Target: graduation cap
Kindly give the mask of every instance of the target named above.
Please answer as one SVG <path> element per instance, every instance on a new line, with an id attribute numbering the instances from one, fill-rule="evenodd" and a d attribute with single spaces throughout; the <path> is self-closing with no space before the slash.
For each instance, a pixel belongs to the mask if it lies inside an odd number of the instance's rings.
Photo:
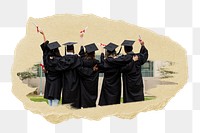
<path id="1" fill-rule="evenodd" d="M 133 40 L 124 40 L 121 45 L 124 46 L 131 46 L 132 48 L 132 44 L 133 45 L 135 41 Z"/>
<path id="2" fill-rule="evenodd" d="M 65 56 L 66 54 L 66 50 L 74 50 L 74 46 L 73 45 L 78 43 L 76 42 L 68 42 L 63 44 L 61 44 L 65 46 Z"/>
<path id="3" fill-rule="evenodd" d="M 48 48 L 51 50 L 55 49 L 61 46 L 60 45 L 56 40 L 55 42 L 54 42 L 47 44 Z"/>
<path id="4" fill-rule="evenodd" d="M 104 47 L 108 52 L 112 52 L 119 46 L 113 43 L 111 41 L 107 46 Z"/>
<path id="5" fill-rule="evenodd" d="M 64 43 L 63 45 L 68 46 L 74 46 L 72 45 L 77 44 L 77 42 L 66 42 L 68 43 Z"/>
<path id="6" fill-rule="evenodd" d="M 68 42 L 63 44 L 66 48 L 67 47 L 68 50 L 74 50 L 69 48 L 73 48 L 74 43 L 75 44 L 77 44 L 77 42 Z"/>
<path id="7" fill-rule="evenodd" d="M 93 44 L 89 44 L 85 46 L 86 50 L 86 53 L 90 53 L 95 51 L 98 50 L 98 49 L 95 44 L 96 43 L 91 43 Z"/>

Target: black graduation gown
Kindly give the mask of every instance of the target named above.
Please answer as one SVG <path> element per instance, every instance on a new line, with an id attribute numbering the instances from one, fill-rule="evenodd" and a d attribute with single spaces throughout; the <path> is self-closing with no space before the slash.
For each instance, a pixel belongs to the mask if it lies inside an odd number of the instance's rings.
<path id="1" fill-rule="evenodd" d="M 48 80 L 46 81 L 51 82 L 48 84 L 50 84 L 49 88 L 45 91 L 45 98 L 47 95 L 48 99 L 56 99 L 60 100 L 62 87 L 62 72 L 55 69 L 58 63 L 58 61 L 60 57 L 52 56 L 50 56 L 54 58 L 50 59 L 50 57 L 47 61 L 48 70 L 47 68 L 48 74 L 47 78 Z"/>
<path id="2" fill-rule="evenodd" d="M 56 56 L 55 55 L 47 46 L 48 42 L 47 40 L 45 43 L 41 44 L 41 47 L 43 51 L 43 60 L 45 69 L 49 72 L 47 73 L 45 73 L 46 81 L 45 85 L 44 98 L 49 99 L 56 99 L 60 100 L 61 91 L 62 87 L 62 74 L 61 72 L 56 70 L 55 67 L 57 66 L 58 60 L 61 58 Z M 50 58 L 51 57 L 53 58 Z"/>
<path id="3" fill-rule="evenodd" d="M 138 61 L 135 62 L 133 61 L 126 65 L 127 66 L 122 67 L 121 72 L 122 70 L 123 76 L 123 102 L 126 103 L 131 102 L 142 101 L 144 100 L 143 83 L 141 70 L 141 66 L 147 61 L 148 57 L 148 50 L 144 47 L 146 46 L 141 46 L 140 53 L 134 54 L 136 53 L 131 52 L 127 54 L 132 56 L 137 55 L 138 55 L 139 58 Z M 125 56 L 127 56 L 126 54 Z"/>
<path id="4" fill-rule="evenodd" d="M 104 60 L 103 61 L 103 67 L 104 77 L 101 91 L 99 103 L 100 106 L 107 105 L 118 104 L 120 103 L 121 93 L 121 73 L 120 68 L 131 61 L 132 59 L 132 57 L 131 56 L 127 56 L 125 59 L 123 56 L 119 56 L 121 57 L 115 58 L 109 57 Z"/>
<path id="5" fill-rule="evenodd" d="M 78 55 L 64 55 L 60 60 L 57 67 L 55 68 L 58 70 L 63 70 L 63 83 L 62 100 L 62 104 L 72 104 L 73 107 L 80 108 L 80 105 L 75 105 L 75 103 L 77 104 L 80 99 L 80 85 L 79 81 L 80 79 L 78 73 L 78 66 L 79 68 L 81 64 L 80 57 L 79 59 Z"/>
<path id="6" fill-rule="evenodd" d="M 47 46 L 47 44 L 50 42 L 48 41 L 45 42 L 40 45 L 43 52 L 43 61 L 45 69 L 47 69 L 46 60 L 46 59 L 48 56 L 50 50 Z M 48 100 L 48 96 L 46 95 L 45 94 L 46 90 L 47 92 L 50 85 L 50 81 L 48 81 L 48 77 L 47 79 L 48 73 L 45 73 L 45 79 L 46 79 L 45 83 L 44 98 L 47 98 Z"/>
<path id="7" fill-rule="evenodd" d="M 99 75 L 98 71 L 94 72 L 93 69 L 93 67 L 97 64 L 99 64 L 99 61 L 95 59 L 89 59 L 83 58 L 82 61 L 82 65 L 79 69 L 80 78 L 81 92 L 81 107 L 85 108 L 90 107 L 96 107 L 96 102 L 98 94 L 98 83 Z"/>

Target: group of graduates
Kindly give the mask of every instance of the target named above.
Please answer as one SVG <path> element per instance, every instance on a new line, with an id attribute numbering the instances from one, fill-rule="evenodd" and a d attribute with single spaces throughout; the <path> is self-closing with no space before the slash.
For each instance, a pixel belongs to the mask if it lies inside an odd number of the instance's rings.
<path id="1" fill-rule="evenodd" d="M 118 56 L 115 49 L 118 47 L 115 43 L 110 43 L 104 47 L 105 49 L 105 56 L 102 52 L 100 60 L 95 59 L 95 53 L 98 49 L 94 43 L 85 46 L 85 51 L 82 45 L 78 54 L 74 54 L 74 46 L 75 42 L 71 42 L 65 43 L 65 55 L 62 57 L 59 51 L 60 44 L 56 42 L 49 43 L 46 39 L 43 31 L 40 31 L 44 38 L 44 43 L 41 44 L 41 48 L 43 52 L 44 69 L 46 80 L 44 98 L 48 99 L 48 103 L 50 106 L 54 106 L 58 105 L 62 94 L 62 104 L 70 104 L 74 108 L 81 108 L 96 107 L 96 102 L 98 95 L 98 85 L 99 73 L 104 73 L 103 82 L 101 89 L 100 97 L 98 105 L 102 106 L 107 105 L 120 104 L 121 94 L 121 73 L 123 80 L 123 101 L 124 103 L 140 101 L 144 101 L 143 83 L 141 71 L 141 66 L 147 61 L 148 57 L 148 50 L 146 49 L 142 40 L 139 40 L 141 47 L 140 52 L 136 54 L 132 51 L 133 49 L 133 45 L 135 41 L 131 40 L 124 40 L 123 44 L 126 55 L 122 55 Z"/>

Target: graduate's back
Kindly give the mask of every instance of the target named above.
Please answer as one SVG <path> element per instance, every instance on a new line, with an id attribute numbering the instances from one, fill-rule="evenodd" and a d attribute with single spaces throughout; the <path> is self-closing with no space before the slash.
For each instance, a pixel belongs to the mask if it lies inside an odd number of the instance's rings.
<path id="1" fill-rule="evenodd" d="M 77 70 L 78 68 L 81 64 L 80 57 L 79 59 L 78 55 L 64 55 L 59 62 L 58 69 L 63 70 L 63 85 L 62 100 L 62 104 L 66 104 L 73 103 L 77 100 L 79 94 L 80 88 L 79 79 L 78 70 Z"/>
<path id="2" fill-rule="evenodd" d="M 81 106 L 84 108 L 90 107 L 94 107 L 96 106 L 96 102 L 98 93 L 98 86 L 99 72 L 97 71 L 93 71 L 93 67 L 99 63 L 99 61 L 95 59 L 91 58 L 84 57 L 83 59 L 82 57 L 82 66 L 79 70 L 80 77 L 81 93 Z"/>
<path id="3" fill-rule="evenodd" d="M 105 105 L 119 104 L 120 103 L 121 89 L 121 73 L 120 68 L 125 64 L 131 61 L 131 58 L 125 58 L 127 59 L 120 57 L 117 58 L 109 57 L 103 61 L 103 67 L 104 77 L 102 86 L 100 99 L 99 104 L 100 106 Z"/>

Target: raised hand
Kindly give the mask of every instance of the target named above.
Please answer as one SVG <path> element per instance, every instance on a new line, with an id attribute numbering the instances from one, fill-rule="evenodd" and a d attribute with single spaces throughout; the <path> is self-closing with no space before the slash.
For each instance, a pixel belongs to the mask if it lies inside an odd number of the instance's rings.
<path id="1" fill-rule="evenodd" d="M 98 67 L 97 64 L 93 67 L 93 71 L 98 71 Z"/>
<path id="2" fill-rule="evenodd" d="M 144 41 L 141 40 L 140 43 L 143 47 L 144 44 Z"/>
<path id="3" fill-rule="evenodd" d="M 138 56 L 136 54 L 134 57 L 133 55 L 133 60 L 136 61 L 138 60 Z"/>
<path id="4" fill-rule="evenodd" d="M 44 42 L 46 42 L 46 37 L 43 31 L 43 29 L 42 31 L 40 28 L 39 33 L 42 34 Z"/>
<path id="5" fill-rule="evenodd" d="M 43 36 L 44 34 L 43 30 L 38 30 L 38 32 L 42 34 Z"/>
<path id="6" fill-rule="evenodd" d="M 143 46 L 144 45 L 144 41 L 142 39 L 140 35 L 139 34 L 139 39 L 138 39 L 141 45 Z"/>

